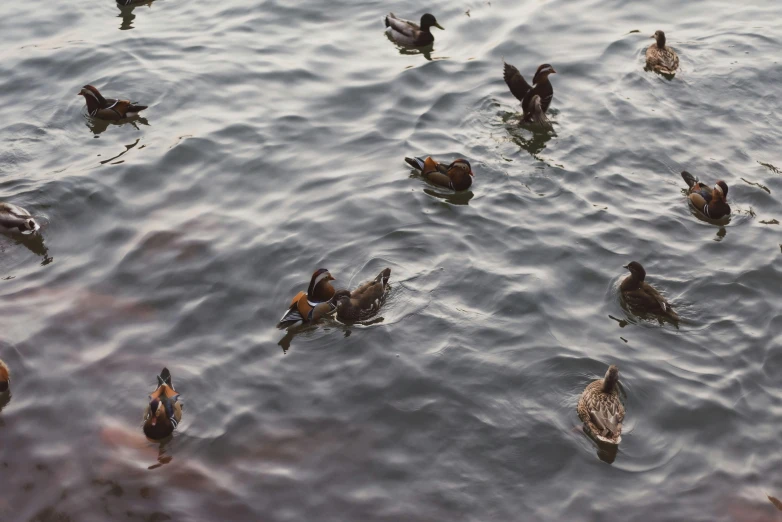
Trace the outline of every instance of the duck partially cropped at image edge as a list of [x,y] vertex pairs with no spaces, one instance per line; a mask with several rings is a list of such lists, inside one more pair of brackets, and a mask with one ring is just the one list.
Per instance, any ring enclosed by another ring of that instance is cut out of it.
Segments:
[[430,45],[434,42],[434,36],[431,32],[431,28],[434,27],[444,30],[432,14],[427,13],[422,16],[419,25],[413,22],[396,17],[394,13],[390,13],[385,17],[386,35],[399,45],[410,47],[424,47]]
[[333,301],[336,291],[331,284],[335,279],[326,268],[320,268],[313,273],[307,291],[298,293],[293,299],[288,309],[283,315],[277,325],[278,328],[285,328],[315,322],[324,317],[333,314],[336,310],[336,305]]
[[0,393],[6,393],[10,388],[10,372],[8,366],[0,359]]
[[391,268],[386,268],[378,274],[375,279],[361,285],[351,292],[347,290],[341,290],[336,293],[334,299],[337,309],[337,317],[342,320],[352,322],[366,320],[375,314],[380,308],[385,298],[391,273]]
[[405,161],[414,169],[421,171],[421,175],[431,183],[457,191],[467,190],[471,187],[474,175],[469,161],[462,159],[457,159],[449,164],[445,164],[439,163],[430,157],[423,158],[419,157],[412,158],[406,157]]
[[167,368],[163,368],[159,376],[157,376],[158,386],[154,392],[149,396],[149,403],[145,411],[143,430],[145,435],[150,439],[156,441],[169,437],[178,426],[182,417],[182,405],[179,399],[179,394],[174,389],[170,372]]
[[694,176],[686,171],[684,171],[680,174],[688,186],[688,196],[689,200],[697,210],[705,216],[712,219],[720,219],[730,215],[731,209],[726,200],[728,193],[728,186],[723,180],[718,180],[712,189],[702,183]]
[[655,39],[657,42],[649,46],[646,51],[646,56],[647,66],[656,72],[666,75],[674,75],[679,67],[679,58],[677,54],[671,47],[666,45],[666,37],[664,31],[658,30],[650,37]]
[[523,113],[523,121],[530,123],[547,124],[548,120],[546,114],[553,98],[553,87],[549,80],[549,75],[557,73],[550,64],[543,64],[539,66],[533,78],[531,87],[527,82],[516,67],[503,61],[504,65],[504,79],[512,94],[521,102]]
[[17,233],[26,234],[30,234],[39,230],[40,226],[28,211],[16,205],[8,203],[0,202],[0,232],[7,234],[13,234]]
[[138,104],[137,102],[131,102],[127,100],[109,99],[103,97],[96,87],[89,85],[85,85],[77,95],[83,96],[85,99],[89,116],[100,119],[113,121],[133,118],[139,115],[140,111],[147,109],[148,106]]
[[630,275],[625,278],[620,285],[621,297],[634,313],[641,315],[651,314],[678,322],[680,318],[667,301],[655,288],[645,282],[646,272],[644,268],[640,263],[634,261],[623,267],[630,271]]
[[625,409],[620,399],[618,387],[619,373],[617,366],[611,365],[608,369],[603,379],[596,380],[587,385],[580,398],[577,407],[578,415],[588,432],[600,442],[611,444],[619,444],[621,440],[622,425],[625,415]]

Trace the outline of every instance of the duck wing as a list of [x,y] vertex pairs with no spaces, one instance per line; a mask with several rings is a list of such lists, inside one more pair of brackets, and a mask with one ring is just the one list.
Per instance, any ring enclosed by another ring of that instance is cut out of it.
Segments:
[[389,13],[385,19],[385,23],[386,27],[390,28],[394,31],[403,35],[414,38],[420,29],[418,25],[413,22],[396,17],[393,13]]
[[598,429],[598,434],[604,438],[616,440],[620,436],[622,427],[622,419],[620,419],[617,405],[613,404],[603,403],[596,409],[590,410],[590,420]]
[[515,66],[504,62],[504,79],[511,92],[519,101],[524,102],[525,97],[530,92],[531,87],[523,77]]

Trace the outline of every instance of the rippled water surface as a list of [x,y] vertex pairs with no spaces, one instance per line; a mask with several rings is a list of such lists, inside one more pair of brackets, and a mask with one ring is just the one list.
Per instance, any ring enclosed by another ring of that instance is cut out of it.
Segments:
[[[765,496],[782,496],[781,454],[782,288],[782,116],[782,3],[573,1],[364,2],[295,0],[196,2],[160,0],[120,10],[111,0],[58,3],[30,0],[0,4],[0,199],[27,207],[43,224],[40,238],[0,238],[0,356],[12,368],[12,396],[0,403],[0,521],[213,520],[316,521],[507,521],[511,520],[768,521],[780,515]],[[314,269],[326,266],[343,287],[352,287],[389,266],[393,285],[379,318],[370,324],[345,325],[333,320],[288,334],[273,327],[294,294],[305,288]],[[613,363],[619,365],[628,408],[623,441],[611,465],[580,430],[575,408],[581,390]],[[501,79],[503,57],[529,78],[544,61],[555,66],[552,134],[519,127],[520,107]],[[616,290],[630,260],[639,260],[685,319],[679,326],[634,318],[620,306]],[[169,367],[185,405],[183,422],[171,441],[152,445],[141,434],[141,414],[162,366]],[[682,193],[681,169],[730,185],[731,221],[720,226],[697,219]],[[428,184],[403,164],[404,155],[430,155],[443,160],[466,157],[477,174],[471,192],[456,195]],[[427,9],[446,27],[426,53],[401,51],[382,34],[384,12],[417,18]],[[78,90],[85,84],[150,105],[141,120],[120,125],[90,121]],[[672,82],[644,70],[644,51],[657,28],[680,54],[682,69]]]

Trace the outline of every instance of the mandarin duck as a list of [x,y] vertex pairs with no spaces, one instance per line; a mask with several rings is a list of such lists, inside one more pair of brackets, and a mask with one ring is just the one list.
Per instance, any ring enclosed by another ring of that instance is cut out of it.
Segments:
[[549,75],[557,73],[550,64],[543,64],[539,66],[533,78],[533,86],[530,86],[515,66],[504,62],[504,79],[511,92],[521,103],[523,111],[523,121],[544,124],[548,123],[545,113],[547,112],[553,97],[553,88],[549,80]]
[[6,364],[0,359],[0,393],[4,393],[9,390],[10,382],[10,372]]
[[668,75],[674,75],[679,66],[679,59],[675,51],[670,47],[666,47],[666,38],[663,31],[658,30],[650,37],[655,39],[656,43],[649,46],[646,51],[646,56],[647,66],[656,72]]
[[178,401],[179,395],[174,389],[170,372],[164,367],[159,376],[157,376],[158,387],[149,397],[149,404],[145,410],[143,430],[146,436],[152,440],[162,440],[171,435],[181,421],[182,415],[182,404]]
[[386,268],[378,274],[374,280],[367,282],[361,285],[353,291],[343,290],[338,291],[333,298],[336,304],[337,317],[342,320],[352,322],[368,319],[378,311],[385,297],[391,272],[391,268]]
[[713,219],[720,219],[726,216],[730,215],[731,209],[726,200],[728,192],[728,185],[722,180],[717,181],[713,189],[702,183],[695,177],[687,171],[684,171],[680,174],[688,186],[688,196],[689,200],[697,210],[707,217]]
[[616,445],[621,442],[622,423],[625,415],[625,409],[620,399],[618,390],[619,372],[617,366],[611,365],[608,369],[603,379],[596,380],[587,385],[579,399],[577,407],[578,415],[588,431],[599,441]]
[[0,232],[8,234],[16,233],[31,234],[41,228],[28,211],[13,204],[0,202]]
[[98,89],[91,85],[85,85],[77,95],[84,96],[87,106],[89,116],[105,120],[118,120],[132,118],[136,117],[140,111],[147,109],[148,106],[140,105],[136,103],[125,100],[105,99],[98,90]]
[[447,165],[436,162],[433,158],[429,157],[425,159],[419,157],[411,158],[406,157],[405,161],[414,169],[420,170],[423,177],[432,183],[441,186],[449,188],[455,191],[462,191],[470,188],[474,174],[468,161],[464,159],[458,159]]
[[278,329],[314,322],[336,311],[336,305],[333,301],[336,292],[330,282],[335,280],[326,268],[320,268],[313,273],[307,292],[299,292],[293,299],[288,309],[277,324]]
[[431,27],[436,27],[444,31],[432,14],[426,13],[421,17],[420,26],[413,22],[396,17],[392,12],[385,17],[386,35],[399,45],[410,47],[422,47],[430,45],[434,42],[434,37],[431,32]]
[[646,272],[640,263],[634,261],[623,267],[630,271],[630,275],[623,280],[620,286],[620,292],[625,302],[633,311],[642,315],[647,314],[652,314],[666,317],[676,322],[680,320],[679,316],[671,307],[671,306],[661,294],[649,284],[645,282]]

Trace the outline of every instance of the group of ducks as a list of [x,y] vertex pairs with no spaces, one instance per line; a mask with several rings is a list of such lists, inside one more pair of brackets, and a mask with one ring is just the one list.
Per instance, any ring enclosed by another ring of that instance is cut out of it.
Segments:
[[[352,290],[335,290],[331,283],[336,280],[326,268],[314,271],[306,292],[298,292],[277,324],[281,328],[312,324],[330,315],[347,322],[363,321],[373,316],[380,309],[388,290],[391,270],[387,267],[376,277]],[[619,393],[619,370],[612,364],[603,378],[590,383],[583,392],[578,403],[577,412],[588,431],[598,442],[619,445],[625,411]],[[543,64],[538,67],[530,85],[515,66],[504,62],[504,79],[510,91],[521,103],[524,123],[543,125],[549,124],[546,114],[553,98],[553,87],[548,77],[556,72],[551,64]],[[182,418],[182,404],[173,386],[171,373],[164,367],[157,379],[157,387],[150,396],[144,415],[143,431],[150,440],[163,440],[171,435]],[[638,315],[652,314],[678,323],[679,316],[661,294],[645,281],[646,273],[640,263],[634,261],[625,266],[631,273],[620,284],[620,293],[625,303]],[[408,164],[430,183],[456,191],[469,190],[474,176],[469,160],[459,158],[446,165],[429,157],[404,158]],[[708,218],[719,219],[729,215],[730,208],[726,201],[729,186],[720,180],[711,189],[686,171],[681,174],[688,187],[689,200],[697,210]],[[386,33],[397,44],[407,47],[425,47],[435,42],[430,28],[444,29],[430,13],[423,14],[419,25],[390,14],[385,17]],[[89,117],[112,121],[134,118],[148,106],[126,100],[105,98],[93,85],[85,85],[78,94],[84,97]],[[675,51],[666,45],[665,33],[658,31],[652,36],[657,41],[646,50],[647,66],[658,73],[673,75],[679,67],[679,59]],[[13,204],[0,202],[0,232],[30,234],[39,230],[40,226],[29,212]],[[0,395],[10,393],[10,371],[0,359]]]

